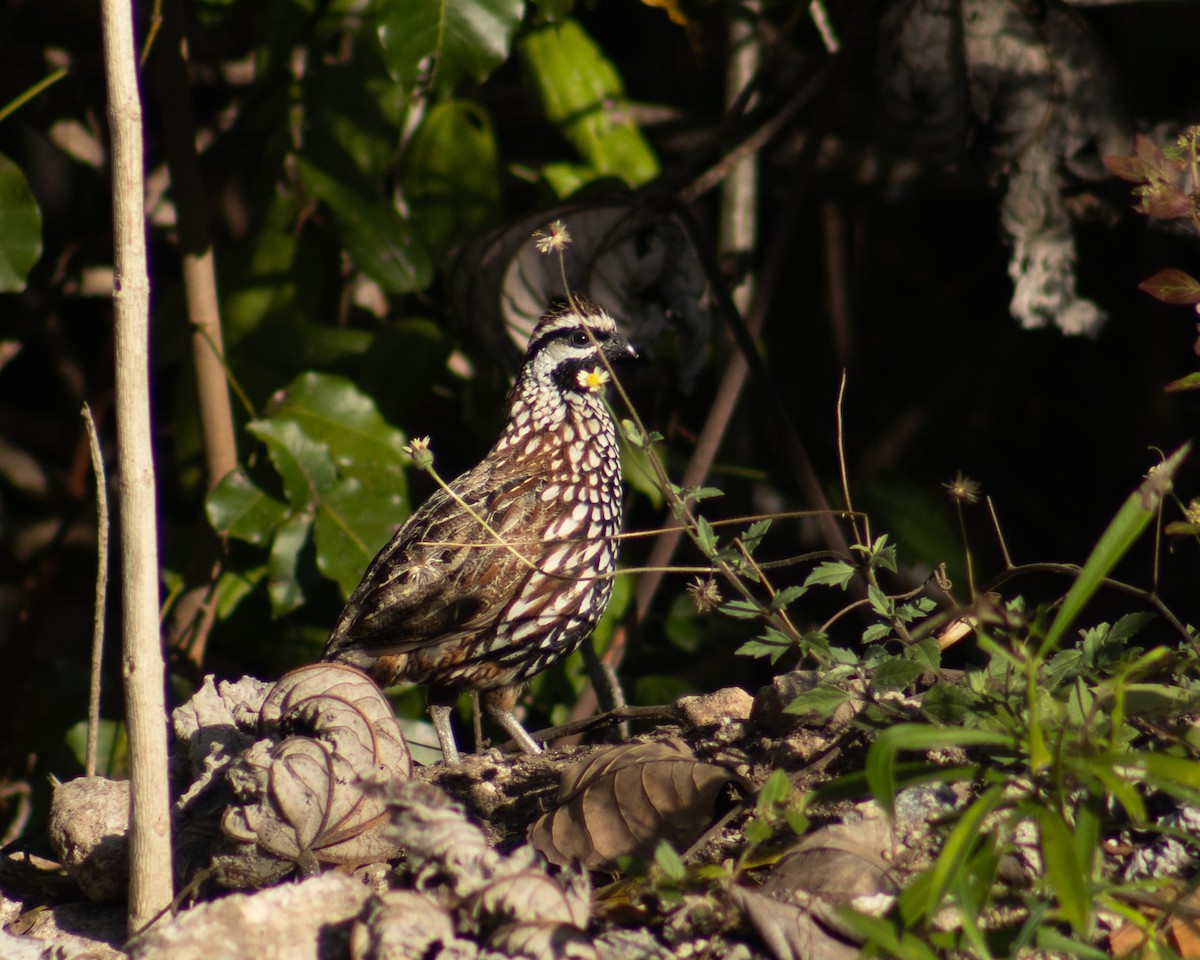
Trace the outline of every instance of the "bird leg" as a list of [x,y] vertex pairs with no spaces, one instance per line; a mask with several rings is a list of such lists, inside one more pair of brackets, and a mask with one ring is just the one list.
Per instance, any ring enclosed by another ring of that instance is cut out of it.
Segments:
[[482,697],[488,712],[524,753],[534,755],[542,753],[542,747],[534,740],[517,719],[513,710],[518,689],[517,687],[507,687],[485,692]]
[[455,692],[431,687],[428,698],[428,710],[441,747],[443,762],[448,764],[457,763],[460,757],[451,725],[451,715],[457,698]]

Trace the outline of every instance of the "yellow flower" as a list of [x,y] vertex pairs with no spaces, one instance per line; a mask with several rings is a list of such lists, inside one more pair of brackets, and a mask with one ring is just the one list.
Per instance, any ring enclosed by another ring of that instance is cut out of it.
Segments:
[[610,378],[606,370],[600,366],[589,371],[581,369],[577,375],[577,382],[580,387],[592,393],[600,393],[609,382]]

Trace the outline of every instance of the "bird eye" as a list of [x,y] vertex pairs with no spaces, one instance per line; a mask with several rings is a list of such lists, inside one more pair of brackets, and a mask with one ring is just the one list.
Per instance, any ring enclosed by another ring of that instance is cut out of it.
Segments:
[[582,330],[576,330],[572,336],[572,343],[577,346],[586,346],[589,342],[589,338],[586,332]]

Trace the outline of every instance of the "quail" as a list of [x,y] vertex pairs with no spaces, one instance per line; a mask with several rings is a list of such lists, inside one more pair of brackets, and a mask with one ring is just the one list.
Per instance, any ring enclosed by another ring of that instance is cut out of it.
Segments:
[[383,687],[406,681],[429,685],[431,717],[447,762],[459,757],[449,722],[454,693],[478,691],[488,712],[524,752],[541,750],[512,711],[524,682],[575,650],[593,631],[610,599],[622,508],[621,468],[615,423],[604,399],[605,362],[637,355],[608,312],[587,296],[572,294],[546,312],[533,330],[523,362],[507,401],[503,432],[485,459],[424,501],[376,556],[348,601],[327,642],[323,659],[350,663],[367,671]]

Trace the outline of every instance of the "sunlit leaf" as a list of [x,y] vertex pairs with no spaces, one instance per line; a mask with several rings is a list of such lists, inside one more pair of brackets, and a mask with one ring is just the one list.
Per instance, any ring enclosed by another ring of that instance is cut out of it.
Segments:
[[336,218],[345,248],[357,266],[389,292],[399,294],[422,290],[431,283],[433,272],[429,254],[417,239],[410,224],[399,215],[386,198],[367,195],[352,185],[342,182],[303,157],[296,157],[296,167],[305,188],[310,195],[328,205]]
[[209,522],[217,532],[257,545],[265,544],[273,530],[284,520],[288,511],[287,505],[266,493],[251,480],[242,467],[238,467],[226,475],[207,496],[205,507]]
[[441,94],[447,94],[463,79],[484,80],[488,74],[507,59],[512,38],[524,10],[524,0],[376,0],[375,9],[380,37],[389,69],[399,82],[411,90],[416,86],[423,61],[430,57],[429,83]]
[[253,422],[246,429],[266,444],[272,463],[282,479],[287,497],[292,507],[299,510],[311,508],[336,478],[337,472],[327,444],[309,436],[297,422],[287,419],[267,419]]
[[295,513],[279,527],[272,543],[268,565],[268,591],[271,603],[272,614],[277,617],[285,615],[303,604],[305,597],[298,578],[298,559],[301,551],[307,543],[312,523],[312,515],[304,513]]
[[489,116],[482,106],[463,100],[450,100],[433,106],[427,111],[405,151],[401,181],[414,227],[435,259],[444,256],[452,247],[469,239],[497,215],[500,192],[497,147]]
[[589,163],[593,177],[617,176],[631,186],[638,186],[657,176],[659,169],[656,157],[625,107],[622,84],[616,69],[578,22],[566,20],[560,23],[536,29],[523,37],[518,46],[525,69],[540,99],[547,117]]

